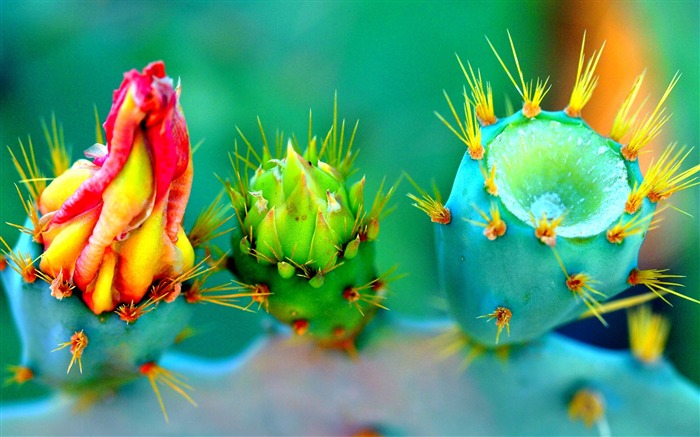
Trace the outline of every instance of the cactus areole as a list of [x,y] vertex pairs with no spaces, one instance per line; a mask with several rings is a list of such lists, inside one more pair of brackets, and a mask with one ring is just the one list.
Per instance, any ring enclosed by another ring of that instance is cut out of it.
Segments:
[[[295,333],[308,336],[328,347],[351,348],[356,336],[382,305],[384,280],[376,275],[374,241],[377,237],[381,209],[387,198],[379,194],[371,210],[365,210],[363,195],[365,179],[348,186],[345,178],[354,171],[351,166],[354,155],[348,147],[348,153],[342,153],[342,135],[339,143],[337,122],[324,142],[319,155],[316,150],[316,138],[310,139],[308,148],[302,155],[289,141],[282,156],[273,159],[266,145],[259,167],[249,179],[236,168],[238,184],[226,185],[239,221],[232,240],[233,251],[230,266],[237,278],[253,291],[252,299],[277,319],[293,328]],[[328,163],[324,162],[324,153],[328,154]],[[284,150],[278,142],[278,150]]]
[[[534,117],[527,117],[521,112],[481,128],[484,159],[476,160],[466,153],[460,165],[451,194],[446,204],[454,219],[447,225],[436,225],[440,275],[456,316],[466,333],[486,345],[494,344],[496,327],[480,318],[500,307],[510,309],[512,316],[509,321],[510,336],[500,336],[500,344],[527,341],[582,315],[586,310],[595,312],[598,302],[626,290],[629,272],[637,266],[637,256],[655,207],[646,198],[634,214],[627,213],[625,209],[630,193],[643,181],[637,164],[622,158],[620,144],[597,133],[578,117],[570,117],[564,112],[541,112]],[[640,230],[617,241],[611,241],[608,230],[630,221],[644,217]],[[484,181],[484,175],[492,175],[492,180]]]

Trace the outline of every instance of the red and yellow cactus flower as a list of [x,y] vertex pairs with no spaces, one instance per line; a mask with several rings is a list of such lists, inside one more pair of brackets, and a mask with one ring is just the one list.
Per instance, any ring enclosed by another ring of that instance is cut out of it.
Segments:
[[125,73],[121,86],[114,92],[112,108],[105,122],[106,146],[97,144],[84,152],[92,161],[81,159],[54,180],[43,192],[37,202],[42,216],[42,240],[45,250],[40,266],[42,271],[52,276],[70,277],[90,309],[97,314],[113,310],[121,303],[139,303],[155,280],[175,277],[193,266],[193,250],[182,228],[183,215],[190,193],[193,171],[189,138],[184,116],[178,102],[179,90],[166,75],[163,62],[153,62],[141,72],[134,70]]

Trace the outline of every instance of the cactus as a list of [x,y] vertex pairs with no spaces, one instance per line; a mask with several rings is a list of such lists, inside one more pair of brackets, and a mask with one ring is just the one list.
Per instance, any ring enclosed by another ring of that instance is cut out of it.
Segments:
[[[181,226],[191,187],[193,169],[187,127],[178,101],[180,92],[166,75],[163,62],[154,62],[140,72],[133,70],[126,73],[105,123],[106,147],[98,126],[98,142],[84,153],[94,161],[78,160],[69,169],[66,148],[54,118],[51,132],[45,127],[52,157],[54,179],[47,185],[37,164],[32,142],[27,148],[20,142],[21,160],[9,149],[29,197],[25,199],[22,190],[17,190],[28,217],[25,226],[14,225],[23,232],[14,250],[2,239],[4,260],[11,265],[0,276],[7,292],[12,313],[23,344],[22,363],[12,369],[12,380],[20,383],[31,379],[89,399],[101,396],[137,377],[148,377],[160,399],[157,383],[166,383],[191,400],[183,390],[178,380],[157,364],[165,349],[173,344],[190,320],[192,309],[183,295],[191,296],[193,287],[202,292],[201,282],[214,270],[194,263],[194,249],[190,239],[199,246],[209,240],[224,221],[217,209],[209,210],[200,221],[201,225],[187,236]],[[181,294],[185,281],[196,278]]]
[[[669,146],[643,178],[629,152],[658,131],[662,104],[641,126],[637,143],[599,137],[578,117],[592,90],[595,55],[584,70],[582,54],[575,96],[562,114],[539,111],[547,82],[528,88],[523,80],[524,110],[499,122],[492,111],[490,92],[469,66],[468,81],[473,81],[475,108],[465,101],[466,123],[454,130],[469,147],[447,205],[423,192],[412,199],[437,223],[442,272],[459,325],[448,322],[414,324],[389,316],[375,323],[355,360],[317,345],[354,351],[355,338],[382,304],[382,289],[391,274],[376,275],[373,244],[391,191],[378,194],[367,212],[362,199],[363,180],[348,186],[346,181],[352,174],[354,129],[346,151],[343,126],[335,120],[319,151],[312,135],[303,154],[294,139],[283,151],[283,135],[278,135],[274,159],[264,135],[260,156],[244,136],[247,152],[233,154],[234,180],[224,182],[240,226],[232,234],[232,256],[180,268],[135,279],[133,284],[150,282],[141,301],[121,302],[121,296],[99,294],[104,284],[94,284],[98,299],[69,281],[81,264],[59,264],[69,258],[44,255],[38,269],[33,267],[41,253],[69,246],[56,246],[60,233],[44,247],[42,224],[54,217],[42,210],[45,189],[38,189],[25,204],[29,220],[15,249],[5,248],[10,266],[2,275],[25,348],[24,365],[12,368],[15,383],[35,377],[65,390],[92,394],[121,386],[138,375],[145,375],[82,414],[75,414],[67,397],[54,397],[29,409],[14,405],[0,404],[3,433],[21,434],[105,432],[129,434],[163,434],[162,422],[150,419],[157,408],[144,392],[154,389],[165,412],[158,386],[165,384],[194,404],[188,390],[196,386],[200,408],[195,422],[185,401],[175,405],[168,433],[188,434],[343,435],[525,435],[644,434],[689,435],[697,432],[700,392],[678,375],[662,356],[670,324],[644,307],[628,313],[631,351],[605,351],[549,333],[552,328],[583,314],[602,318],[605,312],[675,292],[676,276],[661,270],[641,270],[636,264],[637,252],[647,231],[655,225],[654,206],[677,190],[693,186],[698,168],[675,174],[686,155]],[[242,354],[223,361],[161,353],[184,325],[194,302],[208,302],[248,309],[257,303],[299,333],[309,333],[313,343],[272,330]],[[509,285],[527,283],[534,267],[561,280],[550,280],[552,294],[562,290],[569,300],[539,299],[542,307],[524,315],[517,298],[495,299],[511,273],[498,270],[504,265],[521,273]],[[220,233],[217,227],[226,221],[226,209],[216,201],[199,216],[190,234],[175,233],[196,249]],[[612,295],[628,284],[645,284],[652,292],[620,303],[598,304],[597,292]],[[539,161],[513,145],[513,137],[537,137],[533,146],[558,165],[538,167]],[[225,260],[239,281],[207,289],[202,284]],[[480,268],[462,284],[454,283],[456,256],[461,264]],[[581,210],[560,212],[568,199],[586,195]],[[618,130],[630,124],[631,97],[622,107]],[[172,250],[168,222],[162,214],[161,241]],[[21,177],[25,183],[43,179],[31,164]],[[113,242],[115,254],[144,224]],[[57,185],[80,179],[80,174],[58,172]],[[491,300],[492,305],[470,314],[473,299]],[[531,190],[553,190],[524,207]],[[86,247],[83,240],[64,237],[80,254]],[[124,192],[127,201],[149,197],[146,193]],[[595,161],[590,178],[576,172]],[[609,185],[588,184],[595,177],[612,179]],[[562,179],[553,178],[562,167],[573,174]],[[188,383],[162,366],[187,374]],[[621,209],[638,204],[639,211],[622,213]],[[100,270],[111,266],[109,258],[100,262]],[[140,171],[127,178],[143,182]],[[240,298],[251,298],[249,305],[237,304]],[[578,164],[569,154],[583,154]],[[67,172],[85,170],[82,163]],[[472,110],[483,124],[478,129]],[[31,148],[24,161],[33,162]],[[596,192],[607,199],[587,197]],[[512,172],[498,173],[510,164]]]
[[[333,124],[319,149],[316,137],[312,137],[312,120],[310,116],[308,145],[302,154],[293,140],[289,139],[282,155],[283,135],[277,135],[276,154],[274,159],[263,132],[263,156],[258,156],[252,144],[240,133],[248,147],[246,156],[240,154],[237,147],[232,159],[236,182],[226,181],[226,187],[240,225],[232,234],[232,253],[229,265],[244,289],[248,289],[253,295],[252,299],[277,319],[290,326],[297,335],[308,335],[321,345],[353,351],[356,337],[382,305],[389,274],[378,275],[374,266],[375,253],[374,242],[378,236],[380,219],[393,192],[393,187],[386,193],[380,188],[370,209],[365,208],[364,195],[365,177],[350,185],[347,180],[356,170],[353,166],[357,154],[352,148],[358,124],[353,128],[349,141],[345,144],[345,121],[338,123],[336,98]],[[258,165],[249,181],[250,156],[256,156]]]
[[[687,153],[670,145],[642,178],[637,159],[639,152],[656,136],[668,118],[662,104],[678,80],[677,74],[652,112],[639,121],[636,113],[629,112],[643,80],[643,74],[638,78],[620,110],[608,138],[596,133],[581,117],[581,111],[591,97],[598,80],[594,73],[603,49],[584,60],[585,35],[582,43],[576,81],[568,106],[560,112],[544,112],[539,105],[549,89],[547,80],[525,81],[513,43],[509,36],[520,84],[515,79],[490,41],[491,48],[525,102],[521,110],[501,120],[495,116],[491,87],[471,65],[459,62],[472,95],[465,94],[463,120],[446,94],[456,125],[438,116],[467,147],[449,198],[445,204],[421,191],[424,197],[411,196],[436,224],[439,272],[455,317],[468,335],[483,345],[520,343],[532,340],[561,325],[584,316],[595,316],[605,325],[604,313],[622,304],[601,304],[633,285],[644,284],[651,290],[649,295],[626,302],[632,304],[669,293],[700,303],[674,290],[676,276],[661,270],[640,270],[636,257],[648,230],[655,227],[656,206],[677,191],[698,184],[693,177],[700,167],[677,173]],[[629,132],[630,141],[620,143]]]
[[[182,435],[402,435],[694,435],[700,425],[698,414],[700,392],[680,376],[663,358],[653,363],[642,362],[626,351],[606,351],[551,334],[531,343],[513,348],[506,362],[501,354],[483,353],[464,371],[460,354],[440,357],[446,341],[459,340],[459,331],[449,322],[418,324],[392,320],[384,325],[373,323],[374,328],[357,361],[286,335],[273,335],[259,340],[240,356],[223,361],[172,355],[163,361],[170,368],[186,374],[189,382],[197,388],[198,407],[195,418],[185,402],[171,404],[171,422],[166,430],[152,417],[155,407],[144,394],[150,389],[145,381],[138,381],[126,392],[95,406],[87,413],[75,415],[70,412],[70,404],[57,402],[34,405],[33,414],[13,406],[2,406],[4,432],[15,435],[37,435],[50,429],[57,434],[79,435],[88,429],[104,431],[104,423],[118,424],[115,432],[125,435],[149,435],[171,433]],[[462,344],[466,353],[472,353],[474,346]]]

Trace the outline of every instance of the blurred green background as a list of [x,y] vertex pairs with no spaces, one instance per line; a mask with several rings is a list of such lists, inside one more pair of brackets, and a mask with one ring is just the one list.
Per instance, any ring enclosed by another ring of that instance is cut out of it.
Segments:
[[[316,134],[323,136],[331,124],[333,96],[337,90],[341,117],[360,122],[356,145],[361,151],[357,164],[368,180],[368,193],[376,189],[384,176],[393,183],[404,170],[425,187],[433,179],[446,198],[464,148],[432,113],[447,111],[442,89],[458,100],[464,81],[454,53],[478,67],[494,87],[497,114],[502,114],[507,96],[518,106],[520,100],[483,38],[487,34],[504,55],[508,53],[506,29],[513,35],[526,77],[551,76],[552,90],[543,103],[545,110],[565,107],[572,84],[583,30],[588,30],[588,53],[608,39],[600,68],[600,86],[583,117],[607,134],[613,116],[637,74],[647,65],[650,73],[641,93],[657,99],[677,69],[684,75],[667,103],[674,115],[653,150],[673,140],[692,146],[699,145],[699,81],[700,7],[698,1],[650,2],[446,2],[257,2],[1,1],[0,6],[0,91],[1,235],[12,244],[17,232],[3,222],[23,223],[23,213],[12,184],[18,179],[5,149],[30,135],[42,161],[47,150],[39,122],[54,113],[62,123],[74,160],[95,141],[93,105],[104,119],[110,107],[112,91],[120,84],[123,72],[163,58],[170,76],[182,78],[182,102],[193,143],[205,140],[195,156],[194,192],[186,216],[188,227],[221,188],[214,175],[229,175],[227,152],[232,149],[238,125],[250,139],[258,139],[256,116],[260,116],[269,134],[278,129],[305,137],[309,110],[313,109]],[[404,195],[412,188],[404,181],[392,203],[398,207],[383,224],[379,247],[379,266],[384,271],[395,264],[410,276],[394,284],[388,305],[393,313],[418,318],[440,315],[445,307],[436,280],[431,224]],[[670,209],[659,231],[652,232],[642,252],[641,268],[668,268],[687,276],[685,292],[698,297],[700,290],[698,188],[673,197],[672,204],[695,216],[694,220]],[[194,326],[197,335],[178,347],[206,356],[224,356],[240,350],[260,331],[263,317],[205,304],[199,307]],[[699,382],[700,308],[675,298],[669,355],[685,375]],[[19,361],[19,346],[3,293],[0,297],[0,368]],[[588,324],[566,329],[569,334],[592,337],[596,343],[624,348],[616,332],[625,332],[625,319],[617,316],[609,330]],[[39,387],[3,387],[2,400],[36,396]],[[699,162],[696,148],[685,166]]]

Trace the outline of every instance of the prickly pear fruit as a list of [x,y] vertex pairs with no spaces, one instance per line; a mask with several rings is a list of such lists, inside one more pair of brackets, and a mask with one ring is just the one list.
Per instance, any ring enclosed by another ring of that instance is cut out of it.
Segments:
[[70,391],[104,391],[145,373],[143,365],[155,362],[187,324],[191,314],[190,306],[179,296],[182,283],[193,275],[194,251],[181,225],[192,182],[192,168],[190,144],[183,114],[179,105],[179,91],[165,74],[163,62],[154,62],[142,71],[130,70],[114,96],[113,106],[105,122],[106,146],[97,143],[85,152],[94,161],[80,160],[67,169],[67,153],[59,135],[50,140],[55,177],[47,187],[37,165],[32,144],[28,150],[21,144],[24,163],[12,156],[30,197],[27,201],[18,189],[28,216],[27,225],[17,227],[24,232],[14,251],[4,242],[3,252],[11,267],[1,274],[23,345],[22,368],[28,369],[37,380]]
[[[258,167],[249,179],[247,170],[241,167],[250,161],[236,152],[234,158],[235,182],[226,185],[240,225],[233,233],[233,251],[229,265],[244,287],[251,291],[252,299],[277,319],[290,326],[298,334],[306,334],[323,345],[344,348],[352,347],[355,338],[382,305],[386,278],[378,276],[374,265],[375,251],[374,246],[383,209],[393,190],[378,193],[371,209],[365,209],[364,194],[365,178],[349,185],[347,179],[355,170],[352,165],[356,155],[352,148],[357,124],[346,147],[344,143],[345,121],[338,125],[336,104],[334,124],[318,150],[316,137],[310,137],[305,151],[301,153],[294,141],[289,140],[282,155],[282,137],[278,136],[277,157],[273,157],[266,140]],[[255,154],[248,140],[244,138],[249,148],[248,156]]]
[[[436,223],[439,273],[455,316],[466,333],[482,344],[511,343],[528,341],[583,315],[594,315],[605,323],[602,315],[607,309],[600,303],[633,285],[643,283],[655,294],[676,293],[666,286],[677,285],[664,279],[671,277],[658,270],[639,270],[637,264],[638,251],[653,220],[657,203],[676,191],[694,184],[689,178],[698,168],[674,176],[684,157],[669,147],[643,178],[636,157],[640,150],[656,135],[666,119],[661,105],[676,81],[676,76],[653,113],[637,124],[628,111],[642,81],[638,79],[619,113],[610,136],[601,136],[583,121],[580,115],[597,82],[594,71],[601,52],[595,53],[584,68],[583,46],[576,83],[567,109],[559,112],[543,112],[539,105],[548,90],[547,81],[525,82],[515,54],[521,85],[517,84],[496,51],[496,55],[525,101],[522,110],[504,119],[497,119],[494,112],[491,89],[471,67],[461,64],[473,95],[465,97],[463,121],[447,96],[457,127],[440,117],[468,148],[458,170],[450,196],[444,206],[425,194],[416,206],[427,212]],[[631,140],[625,144],[619,142],[632,129]]]

